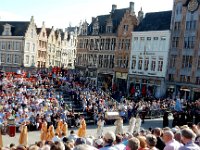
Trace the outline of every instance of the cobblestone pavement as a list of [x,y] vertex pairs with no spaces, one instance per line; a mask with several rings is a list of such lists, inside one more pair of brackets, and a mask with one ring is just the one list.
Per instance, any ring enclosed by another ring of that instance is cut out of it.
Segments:
[[[146,119],[144,124],[142,124],[142,128],[148,129],[150,127],[154,128],[155,127],[162,127],[162,118],[158,118],[156,119]],[[16,133],[15,137],[10,137],[7,135],[3,135],[3,140],[4,146],[8,146],[10,143],[14,143],[14,144],[18,145],[19,133]],[[30,144],[34,144],[35,142],[40,140],[40,131],[35,131],[33,132],[29,132],[28,135],[28,143]],[[87,136],[92,135],[92,136],[96,136],[96,126],[94,125],[90,125],[92,126],[87,126]],[[104,128],[104,134],[107,131],[113,131],[115,130],[115,126],[111,125],[106,125]],[[125,124],[124,126],[124,130],[126,133],[128,126],[128,124]],[[77,129],[72,128],[72,129],[69,129],[69,131],[73,129],[75,130],[76,134],[77,133]],[[170,119],[170,126],[171,124],[171,117]]]

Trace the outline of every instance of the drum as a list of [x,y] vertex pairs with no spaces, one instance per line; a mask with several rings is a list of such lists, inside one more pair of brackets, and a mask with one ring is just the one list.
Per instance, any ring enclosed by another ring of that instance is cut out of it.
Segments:
[[14,125],[8,125],[8,134],[10,137],[14,137],[16,132],[16,126]]
[[105,115],[105,119],[108,120],[115,120],[119,118],[120,117],[119,112],[106,112]]

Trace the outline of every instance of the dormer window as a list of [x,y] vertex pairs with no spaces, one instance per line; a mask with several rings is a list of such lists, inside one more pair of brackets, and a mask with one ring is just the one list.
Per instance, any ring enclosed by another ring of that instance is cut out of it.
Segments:
[[4,30],[2,34],[4,36],[11,36],[12,35],[11,32],[11,25],[9,24],[5,24],[4,26]]
[[108,34],[109,33],[112,33],[112,26],[108,25],[106,30]]

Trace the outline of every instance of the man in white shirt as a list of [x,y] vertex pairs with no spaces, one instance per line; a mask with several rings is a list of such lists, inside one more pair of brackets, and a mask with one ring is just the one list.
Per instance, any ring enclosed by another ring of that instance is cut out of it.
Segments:
[[177,150],[183,145],[174,139],[174,135],[172,131],[168,130],[170,131],[165,131],[163,135],[163,141],[164,141],[166,145],[165,144],[164,150]]

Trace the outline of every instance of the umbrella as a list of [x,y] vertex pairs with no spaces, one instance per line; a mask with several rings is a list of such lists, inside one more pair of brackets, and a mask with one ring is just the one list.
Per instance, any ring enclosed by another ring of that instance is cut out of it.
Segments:
[[19,144],[22,145],[27,146],[28,142],[28,137],[27,126],[23,126],[20,134],[19,140]]

